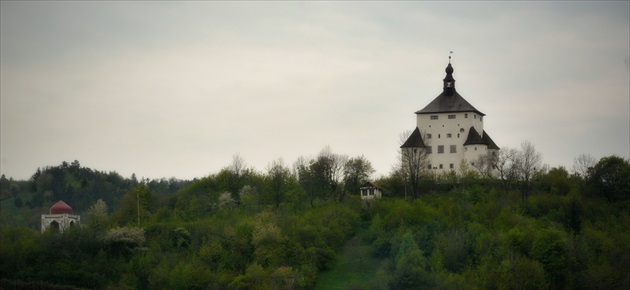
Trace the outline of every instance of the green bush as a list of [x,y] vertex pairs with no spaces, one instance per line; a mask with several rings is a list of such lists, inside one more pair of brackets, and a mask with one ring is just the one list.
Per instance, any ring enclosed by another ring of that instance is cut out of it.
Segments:
[[539,230],[532,243],[531,254],[532,258],[533,258],[542,264],[545,270],[547,280],[553,288],[563,287],[565,282],[567,266],[567,249],[566,234],[558,230],[557,229],[545,229]]

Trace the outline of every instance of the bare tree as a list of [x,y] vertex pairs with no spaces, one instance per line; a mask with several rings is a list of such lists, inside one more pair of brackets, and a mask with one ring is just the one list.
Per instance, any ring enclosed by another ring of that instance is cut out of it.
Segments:
[[518,151],[513,148],[503,147],[505,148],[501,149],[495,159],[492,160],[494,169],[496,170],[503,184],[504,189],[507,193],[510,187],[510,184],[516,179],[517,171],[517,167]]
[[430,153],[427,146],[423,141],[423,139],[420,135],[419,129],[417,127],[414,132],[408,131],[401,133],[400,138],[400,145],[401,143],[399,158],[397,166],[405,183],[405,198],[409,192],[412,198],[418,198],[419,194],[422,178],[428,175],[429,157]]
[[572,172],[576,175],[581,178],[585,178],[588,176],[588,172],[589,168],[591,168],[596,165],[597,161],[594,157],[589,154],[582,154],[580,155],[574,159],[574,163],[572,168]]
[[536,151],[535,147],[530,141],[523,141],[521,144],[521,151],[519,152],[516,164],[517,172],[516,170],[519,189],[521,192],[521,196],[524,202],[532,189],[532,179],[543,171],[542,161],[542,157],[540,153]]
[[482,178],[492,178],[493,172],[495,166],[498,152],[492,151],[488,151],[488,153],[484,155],[479,156],[475,162],[471,166],[476,169]]
[[337,196],[338,191],[342,190],[341,181],[342,183],[344,165],[348,159],[347,155],[342,155],[333,153],[330,147],[326,146],[318,155],[315,159],[308,160],[302,157],[298,159],[294,165],[294,169],[299,182],[306,192],[310,200],[311,207],[314,207],[314,200],[319,197],[325,200],[331,196]]
[[228,168],[236,177],[240,177],[246,169],[246,164],[243,158],[238,153],[234,155],[233,156],[232,164]]
[[239,154],[235,154],[231,164],[222,170],[223,173],[225,173],[225,181],[228,188],[228,191],[234,194],[233,198],[238,199],[238,193],[243,184],[247,179],[253,173],[252,169],[247,167],[247,165],[244,160]]
[[337,154],[333,153],[330,147],[326,146],[318,155],[317,162],[322,162],[323,168],[323,173],[325,176],[325,178],[330,185],[331,193],[336,192],[342,180],[344,171],[344,166],[349,159],[347,155]]
[[292,165],[291,169],[292,173],[295,177],[299,179],[300,178],[299,173],[300,175],[300,168],[308,167],[309,165],[309,161],[313,159],[311,157],[299,156],[294,162]]

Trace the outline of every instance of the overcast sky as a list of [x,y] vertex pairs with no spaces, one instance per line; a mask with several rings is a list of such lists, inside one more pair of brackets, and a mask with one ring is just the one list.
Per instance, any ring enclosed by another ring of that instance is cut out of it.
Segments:
[[572,167],[574,158],[583,153],[599,158],[614,154],[627,158],[630,154],[630,2],[374,2],[95,2],[1,2],[1,37],[1,173],[16,179],[28,179],[38,167],[55,166],[64,161],[80,160],[81,165],[104,171],[116,171],[124,176],[189,179],[215,173],[231,163],[233,155],[239,154],[249,166],[264,172],[268,163],[281,157],[288,166],[300,156],[314,156],[327,145],[337,154],[364,155],[377,170],[376,176],[389,174],[396,159],[400,132],[415,129],[417,112],[441,93],[449,51],[454,51],[452,62],[458,92],[486,116],[483,124],[498,146],[515,148],[527,139],[535,145],[547,165]]

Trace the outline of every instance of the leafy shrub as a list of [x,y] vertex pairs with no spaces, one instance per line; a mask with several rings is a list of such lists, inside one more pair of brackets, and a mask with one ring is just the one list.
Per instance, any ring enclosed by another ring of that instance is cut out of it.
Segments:
[[532,243],[531,256],[542,264],[545,270],[548,281],[552,287],[561,287],[564,283],[567,267],[567,252],[566,237],[564,233],[555,229],[543,229],[538,231]]
[[587,181],[590,185],[590,189],[592,194],[606,197],[609,201],[620,200],[626,200],[630,199],[630,162],[618,156],[609,156],[601,158],[599,162],[593,167],[589,168]]
[[141,246],[145,240],[144,229],[135,227],[117,227],[109,230],[102,239],[105,245],[109,248],[112,253],[126,255],[130,254]]

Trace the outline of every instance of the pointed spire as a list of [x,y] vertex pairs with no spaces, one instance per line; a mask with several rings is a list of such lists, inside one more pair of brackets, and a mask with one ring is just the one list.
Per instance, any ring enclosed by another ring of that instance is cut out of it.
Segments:
[[[452,75],[454,71],[454,70],[451,64],[451,55],[450,55],[449,56],[449,62],[445,70],[446,74],[446,76],[443,81],[444,85],[443,89],[445,94],[448,95],[452,95],[455,91],[455,81]],[[450,51],[450,54],[451,54],[454,52]]]

